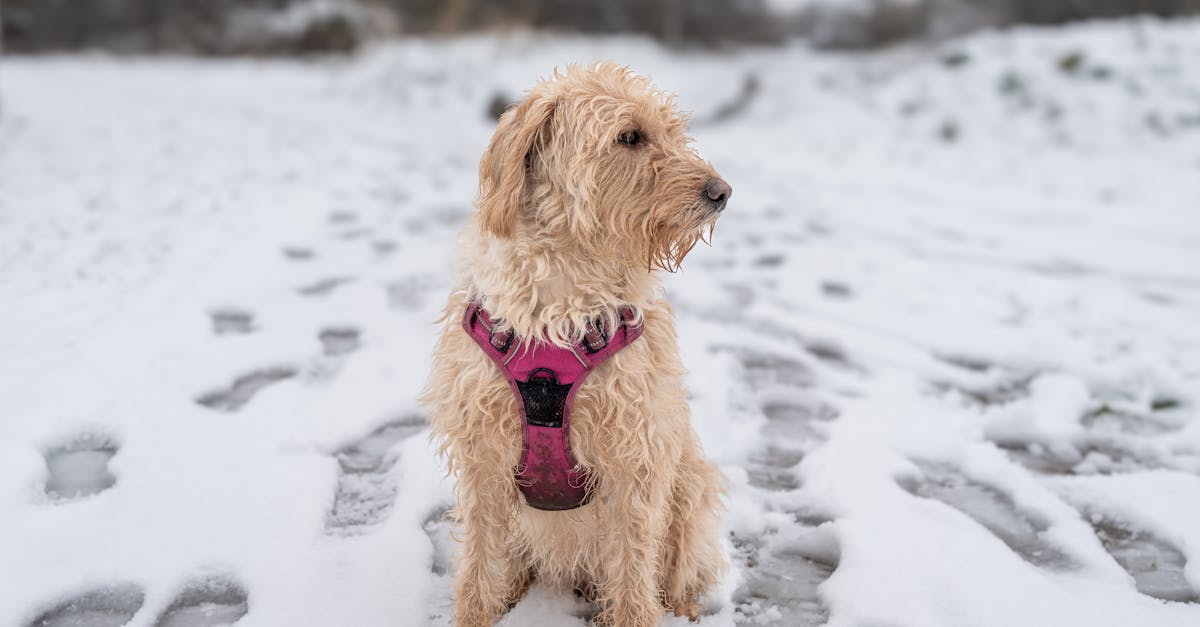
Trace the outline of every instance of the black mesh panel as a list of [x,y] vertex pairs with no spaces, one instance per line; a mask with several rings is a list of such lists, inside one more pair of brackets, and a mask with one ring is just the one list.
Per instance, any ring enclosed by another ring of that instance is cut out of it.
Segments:
[[547,377],[538,374],[550,372],[544,369],[535,371],[528,382],[515,382],[522,397],[527,422],[532,425],[558,428],[562,426],[563,416],[567,397],[570,391],[571,385],[560,385],[552,374]]

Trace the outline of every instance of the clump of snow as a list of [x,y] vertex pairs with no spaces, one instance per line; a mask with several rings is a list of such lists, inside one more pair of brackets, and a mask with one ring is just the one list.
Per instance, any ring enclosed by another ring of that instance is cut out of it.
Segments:
[[1028,397],[1005,405],[989,413],[985,433],[989,438],[999,442],[1034,439],[1059,440],[1075,435],[1081,430],[1081,420],[1089,402],[1089,393],[1083,381],[1077,377],[1060,373],[1038,375],[1029,385]]

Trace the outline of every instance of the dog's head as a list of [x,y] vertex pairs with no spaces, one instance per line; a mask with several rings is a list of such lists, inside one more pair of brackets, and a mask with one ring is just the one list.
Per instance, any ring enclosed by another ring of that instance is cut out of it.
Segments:
[[611,63],[583,67],[573,66],[536,85],[522,102],[505,112],[480,164],[479,222],[483,229],[500,238],[539,238],[563,246],[570,246],[602,260],[675,270],[697,241],[710,231],[733,190],[693,151],[685,134],[686,118],[675,109],[673,98],[653,88],[647,80]]

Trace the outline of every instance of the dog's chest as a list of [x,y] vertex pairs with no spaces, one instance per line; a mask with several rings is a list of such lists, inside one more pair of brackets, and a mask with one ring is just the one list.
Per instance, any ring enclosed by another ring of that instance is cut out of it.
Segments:
[[596,320],[585,329],[579,342],[566,346],[520,338],[502,326],[478,303],[471,303],[464,313],[462,328],[501,372],[517,402],[522,437],[521,452],[515,471],[515,479],[528,504],[536,509],[553,510],[573,509],[588,502],[595,481],[573,451],[571,423],[577,400],[583,400],[583,411],[602,407],[606,386],[591,385],[580,399],[580,393],[590,376],[642,336],[643,326],[632,310],[625,307],[613,321]]

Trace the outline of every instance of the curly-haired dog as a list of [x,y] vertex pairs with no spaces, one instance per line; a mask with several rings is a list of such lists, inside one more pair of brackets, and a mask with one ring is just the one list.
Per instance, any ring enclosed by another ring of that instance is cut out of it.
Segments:
[[457,277],[425,397],[435,438],[458,481],[456,515],[463,543],[456,577],[455,624],[461,627],[490,625],[521,597],[532,580],[582,590],[601,607],[596,623],[633,627],[658,625],[663,608],[697,620],[700,595],[715,582],[726,563],[719,536],[720,476],[704,456],[691,424],[673,319],[655,269],[674,270],[722,212],[732,189],[690,148],[684,121],[670,98],[624,67],[601,64],[569,69],[537,84],[520,104],[505,113],[481,161],[478,212],[460,243]]

